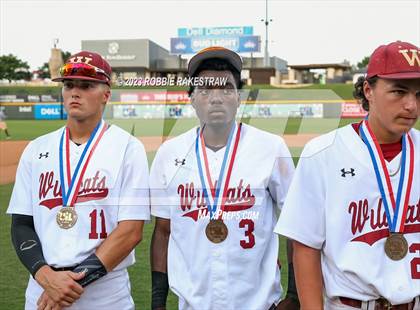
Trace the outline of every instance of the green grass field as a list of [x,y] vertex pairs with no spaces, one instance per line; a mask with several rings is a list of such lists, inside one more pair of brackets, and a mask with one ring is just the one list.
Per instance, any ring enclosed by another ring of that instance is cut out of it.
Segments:
[[[28,273],[18,260],[10,240],[10,217],[5,214],[9,201],[13,184],[0,186],[0,309],[22,309],[24,304],[24,294],[28,278]],[[137,309],[150,309],[151,281],[150,277],[149,250],[153,223],[146,225],[143,240],[136,250],[137,263],[129,269],[132,285],[132,293]],[[290,119],[261,119],[243,120],[255,126],[277,134],[294,134],[298,132],[309,133],[322,133],[357,120],[347,119],[340,120],[316,119]],[[196,124],[195,120],[183,120],[174,121],[150,120],[127,121],[109,120],[109,122],[120,126],[129,132],[134,130],[134,136],[159,136],[176,135],[187,130]],[[13,140],[31,140],[39,136],[63,126],[64,121],[7,121]],[[285,241],[281,238],[280,261],[284,267],[282,271],[282,285],[287,288],[287,265],[285,255]],[[177,297],[171,294],[168,301],[168,309],[177,309]],[[302,148],[291,149],[296,161]],[[149,152],[148,156],[150,165],[154,156],[154,152]],[[1,132],[0,140],[4,140],[4,133]],[[420,129],[420,123],[417,121],[416,128]]]

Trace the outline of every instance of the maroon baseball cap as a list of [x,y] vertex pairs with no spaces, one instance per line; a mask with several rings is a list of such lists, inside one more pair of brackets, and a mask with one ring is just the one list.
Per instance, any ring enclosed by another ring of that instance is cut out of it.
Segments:
[[367,79],[376,76],[386,79],[416,79],[420,78],[420,51],[418,47],[410,43],[400,41],[396,41],[386,45],[382,45],[375,50],[371,56],[369,62],[367,69]]
[[201,50],[195,55],[190,59],[188,66],[188,73],[191,78],[195,73],[200,65],[204,60],[216,58],[225,60],[229,63],[240,73],[242,69],[242,59],[238,54],[231,50],[223,47],[217,46],[212,46],[214,47],[209,47]]
[[112,71],[111,67],[107,61],[100,55],[96,53],[87,51],[82,51],[78,53],[73,55],[68,58],[63,66],[60,70],[60,77],[53,79],[53,81],[62,81],[68,79],[74,79],[92,81],[103,83],[110,85],[111,81],[111,77]]

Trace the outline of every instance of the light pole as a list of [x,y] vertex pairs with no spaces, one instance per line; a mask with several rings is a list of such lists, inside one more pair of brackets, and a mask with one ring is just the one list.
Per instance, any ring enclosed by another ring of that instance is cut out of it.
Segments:
[[268,29],[269,23],[273,21],[273,20],[268,18],[268,0],[266,0],[266,14],[265,19],[261,19],[261,21],[265,23],[266,30],[265,41],[264,61],[264,66],[268,67],[270,65],[268,47]]

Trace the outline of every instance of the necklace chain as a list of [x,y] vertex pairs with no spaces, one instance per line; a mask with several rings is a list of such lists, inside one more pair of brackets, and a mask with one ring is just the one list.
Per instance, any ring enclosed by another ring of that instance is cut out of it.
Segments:
[[402,158],[400,158],[399,165],[397,169],[394,173],[390,174],[392,173],[389,173],[390,177],[392,177],[396,175],[400,170],[401,166]]

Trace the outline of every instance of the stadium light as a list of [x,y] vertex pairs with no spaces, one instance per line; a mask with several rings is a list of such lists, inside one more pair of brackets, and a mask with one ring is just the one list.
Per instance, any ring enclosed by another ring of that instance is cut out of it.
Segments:
[[264,61],[264,66],[268,67],[270,65],[268,47],[268,29],[269,23],[273,21],[273,20],[268,18],[268,0],[266,0],[266,14],[265,19],[261,19],[261,21],[265,23],[266,30],[265,41]]

